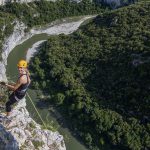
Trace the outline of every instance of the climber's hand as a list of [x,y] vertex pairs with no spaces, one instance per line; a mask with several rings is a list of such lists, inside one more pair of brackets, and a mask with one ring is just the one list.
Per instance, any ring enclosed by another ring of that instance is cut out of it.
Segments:
[[6,84],[6,83],[2,81],[1,83],[0,81],[0,84],[5,86]]

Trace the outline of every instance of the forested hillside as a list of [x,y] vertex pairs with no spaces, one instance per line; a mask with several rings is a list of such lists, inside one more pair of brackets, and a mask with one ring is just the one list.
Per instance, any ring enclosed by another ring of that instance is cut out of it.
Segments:
[[15,16],[28,25],[28,27],[32,27],[38,25],[42,25],[46,23],[48,23],[55,20],[56,19],[64,18],[65,17],[82,15],[95,14],[105,11],[104,6],[102,8],[101,4],[94,4],[96,3],[89,1],[91,0],[84,0],[79,3],[75,2],[70,2],[70,0],[63,0],[54,2],[50,1],[46,1],[42,0],[44,1],[36,1],[31,3],[25,4],[13,3],[9,3],[6,5],[0,8],[0,10],[4,12],[8,12],[15,15]]
[[[37,26],[41,26],[51,22],[57,19],[61,19],[66,17],[84,15],[90,15],[104,12],[108,10],[105,6],[101,6],[101,4],[94,4],[96,3],[89,1],[91,0],[83,0],[83,1],[79,3],[73,2],[68,1],[70,0],[64,0],[55,2],[45,1],[39,1],[33,2],[26,4],[27,3],[21,4],[15,2],[13,3],[8,3],[4,6],[0,6],[0,27],[1,31],[0,38],[0,55],[2,50],[2,45],[4,41],[4,38],[8,37],[13,31],[14,25],[15,25],[15,21],[16,19],[24,23],[27,27],[26,32],[31,28]],[[0,58],[1,60],[1,55]]]
[[76,32],[68,36],[64,35],[57,36],[53,36],[46,42],[42,45],[41,49],[34,59],[31,61],[30,68],[32,70],[33,84],[35,88],[40,89],[50,95],[49,101],[56,104],[59,108],[70,120],[72,127],[82,138],[85,144],[92,150],[98,150],[108,143],[112,145],[112,149],[123,149],[142,150],[150,148],[150,97],[149,95],[150,91],[150,37],[150,3],[145,4],[139,4],[126,7],[106,13],[101,14],[89,23],[83,26]]

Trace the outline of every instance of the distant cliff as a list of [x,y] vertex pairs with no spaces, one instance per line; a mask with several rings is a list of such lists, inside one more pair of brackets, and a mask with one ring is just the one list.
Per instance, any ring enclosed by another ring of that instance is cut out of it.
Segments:
[[30,2],[34,0],[1,0],[0,3],[0,5],[3,5],[7,3],[8,2],[21,2],[19,3],[26,2]]
[[[112,7],[118,7],[118,6],[130,3],[133,3],[139,0],[90,0],[95,2],[98,3],[103,3],[108,4]],[[12,2],[25,3],[36,1],[41,1],[39,0],[1,0],[0,3],[0,5],[4,5],[8,2]],[[83,0],[81,0],[71,0],[69,1],[79,2]],[[45,0],[48,1],[57,1],[55,0]]]
[[139,0],[92,0],[95,1],[97,3],[101,3],[110,5],[112,8],[117,8],[117,7],[126,5],[134,3],[138,1]]
[[[15,2],[22,3],[26,3],[36,1],[41,1],[39,0],[0,0],[0,5],[4,5],[9,2]],[[57,1],[55,0],[46,0],[49,1]]]

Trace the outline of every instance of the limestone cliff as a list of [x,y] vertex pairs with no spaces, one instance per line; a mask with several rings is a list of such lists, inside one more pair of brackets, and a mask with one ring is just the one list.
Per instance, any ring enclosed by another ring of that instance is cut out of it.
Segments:
[[[5,119],[5,114],[2,113],[0,108],[0,116],[1,120],[0,125],[0,150],[15,150],[19,149],[26,150],[38,150],[36,149],[45,150],[66,150],[65,144],[64,143],[63,136],[61,135],[57,132],[53,132],[48,130],[42,129],[40,125],[35,122],[30,116],[25,106],[26,106],[25,99],[21,100],[13,110],[12,114],[10,119],[12,120],[9,124],[6,119],[6,122]],[[6,72],[7,58],[12,49],[17,45],[20,44],[32,36],[36,34],[46,33],[50,35],[56,35],[64,33],[65,34],[69,34],[77,30],[81,23],[82,23],[87,19],[88,19],[95,16],[87,16],[76,22],[63,23],[58,25],[56,25],[52,23],[44,29],[33,29],[28,33],[23,32],[27,28],[24,23],[17,21],[19,20],[13,20],[15,21],[11,24],[14,24],[14,30],[12,34],[8,37],[6,38],[4,44],[3,42],[3,47],[2,60],[0,63],[0,80],[7,80],[6,77]],[[28,60],[33,53],[31,53],[27,55]]]
[[[0,112],[0,150],[15,150],[19,149],[26,150],[38,150],[36,149],[45,150],[66,150],[65,144],[64,143],[63,136],[58,133],[59,132],[54,132],[44,129],[31,118],[25,106],[26,106],[25,100],[26,99],[22,100],[17,104],[13,110],[11,117],[10,115],[10,120],[5,119],[5,114],[2,112],[6,111],[1,108],[5,107],[0,106],[1,107]],[[22,42],[27,38],[31,36],[33,34],[29,33],[27,35],[24,31],[27,27],[22,23],[16,20],[11,24],[14,24],[14,31],[10,36],[6,38],[4,44],[3,42],[3,47],[2,60],[0,63],[0,71],[1,69],[0,76],[0,80],[7,80],[6,77],[6,73],[5,75],[6,70],[5,66],[7,65],[7,58],[12,49],[17,45]],[[24,36],[28,36],[25,38],[24,40]]]
[[12,114],[9,119],[11,120],[6,120],[3,113],[1,113],[0,118],[1,118],[0,129],[0,149],[7,150],[12,149],[10,150],[15,150],[19,149],[24,150],[38,150],[36,149],[43,150],[66,150],[63,138],[64,137],[57,132],[53,132],[49,130],[45,129],[42,129],[40,125],[35,122],[30,116],[27,110],[26,109],[26,104],[25,99],[24,99],[20,101],[14,109],[13,108]]
[[[120,6],[122,3],[127,2],[129,1],[127,0],[128,1],[118,0],[90,0],[93,1],[98,2],[99,3],[104,2],[111,5],[116,6]],[[41,1],[39,0],[1,0],[0,3],[0,5],[4,5],[8,2],[12,2],[25,3],[36,1]],[[83,0],[71,0],[69,1],[74,1],[79,2]],[[57,1],[55,0],[46,0],[49,1]]]
[[[22,3],[26,3],[36,1],[41,1],[39,0],[0,0],[0,5],[4,5],[9,2],[15,2]],[[46,0],[49,1],[57,1],[55,0]]]

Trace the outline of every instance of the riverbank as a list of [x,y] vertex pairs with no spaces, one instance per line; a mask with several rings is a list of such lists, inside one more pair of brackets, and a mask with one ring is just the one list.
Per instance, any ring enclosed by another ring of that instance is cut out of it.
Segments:
[[[35,32],[33,33],[27,33],[29,34],[21,32],[21,36],[18,36],[17,40],[14,38],[20,31],[16,33],[12,33],[14,34],[9,37],[10,38],[9,41],[11,41],[12,40],[14,44],[16,41],[16,45],[11,45],[11,46],[8,44],[12,42],[7,42],[7,45],[4,45],[5,51],[4,50],[3,60],[5,61],[1,63],[3,63],[3,67],[7,64],[7,58],[9,54],[12,50],[12,48],[19,44],[23,43],[27,38],[34,37],[35,33],[36,34],[35,30],[31,30]],[[60,34],[63,33],[68,34],[72,32],[78,28],[83,21],[87,19],[88,18],[83,18],[85,19],[82,19],[78,21],[71,23],[67,23],[59,24],[56,28]],[[49,31],[49,34],[57,34],[57,30],[54,31],[56,32],[50,32],[54,30],[54,27],[51,27],[51,29]],[[6,71],[4,71],[2,75],[1,74],[1,79],[5,79],[2,77],[6,76]],[[13,69],[14,68],[14,64],[13,67],[11,66],[11,71],[14,72],[17,70]],[[14,55],[13,58],[16,62],[16,59],[14,59],[14,56],[17,56],[17,59],[20,59],[18,55]],[[33,56],[33,53],[31,54],[31,53],[27,55],[28,59],[32,54]],[[7,67],[11,65],[12,64],[13,64],[12,61],[10,62],[12,63],[8,63]],[[42,33],[42,31],[40,30],[38,30],[38,33]],[[48,29],[45,29],[44,32],[47,32],[48,30]],[[0,68],[3,70],[3,69],[6,70],[4,68]],[[24,37],[23,35],[28,35]],[[32,51],[31,49],[30,53]],[[62,29],[64,30],[61,30]],[[69,29],[71,30],[68,30]]]
[[[44,28],[35,29],[31,29],[30,33],[31,33],[30,37],[25,38],[26,40],[32,36],[38,34],[44,34],[44,33],[48,35],[52,35],[67,34],[65,35],[70,34],[77,30],[82,23],[86,20],[91,19],[89,18],[93,18],[96,16],[87,16],[83,18],[82,18],[78,21],[74,22],[64,23],[52,26],[53,23],[47,26],[46,26],[45,30]],[[42,42],[45,42],[43,41],[38,41],[38,42],[34,44],[32,48],[30,48],[27,52],[26,58],[29,62],[30,59],[36,52],[39,46]],[[24,40],[20,42],[20,44],[24,42]],[[65,19],[62,21],[66,21]]]
[[[7,80],[5,75],[6,71],[5,67],[7,64],[7,58],[12,49],[18,45],[22,44],[23,42],[27,40],[33,36],[37,34],[41,34],[44,33],[50,35],[56,35],[64,33],[65,34],[69,34],[77,30],[81,23],[85,22],[84,21],[93,17],[96,17],[94,16],[86,16],[84,17],[78,21],[67,23],[64,22],[67,20],[63,19],[64,23],[57,25],[56,26],[53,22],[46,26],[48,27],[44,28],[32,29],[27,33],[26,34],[25,29],[27,29],[27,25],[26,27],[25,24],[16,20],[16,24],[14,28],[14,32],[6,39],[3,45],[2,60],[0,63],[0,68],[2,71],[0,75],[0,80]],[[53,25],[55,26],[52,26]]]

